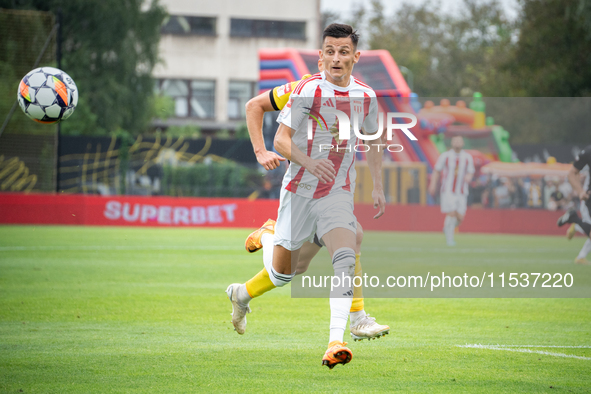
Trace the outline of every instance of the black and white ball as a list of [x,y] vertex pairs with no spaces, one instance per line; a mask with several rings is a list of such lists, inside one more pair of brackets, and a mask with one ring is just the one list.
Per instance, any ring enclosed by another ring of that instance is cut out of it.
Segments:
[[75,83],[71,77],[63,71],[59,69],[51,67],[42,67],[31,71],[22,79],[19,85],[17,96],[20,107],[27,116],[37,122],[49,124],[58,122],[66,119],[71,116],[78,102],[78,91]]

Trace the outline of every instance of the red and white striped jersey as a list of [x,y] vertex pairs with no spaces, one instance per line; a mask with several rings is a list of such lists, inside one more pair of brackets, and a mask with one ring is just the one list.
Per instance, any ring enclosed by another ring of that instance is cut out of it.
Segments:
[[468,184],[464,181],[466,174],[473,174],[475,170],[472,156],[462,149],[458,154],[452,148],[440,155],[436,163],[435,168],[436,171],[440,171],[442,175],[441,182],[441,193],[450,193],[466,195],[468,194]]
[[[353,113],[357,113],[359,125],[369,134],[376,133],[378,129],[377,118],[378,106],[375,92],[370,87],[351,76],[349,86],[339,87],[327,81],[324,71],[300,82],[294,90],[287,105],[282,110],[277,121],[293,129],[292,144],[313,159],[328,159],[332,161],[337,175],[333,182],[325,184],[298,164],[292,162],[283,179],[283,187],[296,194],[308,198],[323,198],[333,191],[342,190],[353,193],[355,189],[355,147],[359,141],[351,129],[349,139],[339,140],[338,125],[336,115],[324,112],[322,108],[331,108],[339,110],[347,114],[353,126]],[[308,123],[311,123],[311,139],[308,138]]]

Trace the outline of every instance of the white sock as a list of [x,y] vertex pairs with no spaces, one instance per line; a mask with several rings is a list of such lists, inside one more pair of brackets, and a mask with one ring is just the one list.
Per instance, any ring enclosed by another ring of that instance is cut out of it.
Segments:
[[444,232],[446,239],[447,244],[451,244],[454,242],[454,238],[455,226],[457,222],[457,218],[450,216],[446,216],[444,223]]
[[273,240],[275,235],[268,233],[264,233],[261,238],[261,242],[263,246],[262,250],[263,252],[263,258],[264,266],[269,274],[272,267],[274,248]]
[[330,330],[329,343],[335,341],[343,342],[344,334],[349,316],[349,312],[352,304],[352,298],[348,297],[344,298],[331,297],[330,300],[331,317],[330,324]]
[[363,310],[355,312],[350,312],[350,324],[351,326],[355,326],[359,320],[363,319],[366,315],[366,312]]
[[577,224],[575,224],[575,230],[580,233],[586,235],[583,229]]
[[577,259],[584,259],[591,250],[591,239],[588,238],[584,244],[582,248],[577,257]]
[[239,303],[245,306],[249,304],[250,300],[252,300],[246,288],[246,284],[242,284],[238,287],[236,296]]
[[342,280],[339,286],[334,288],[331,293],[330,304],[331,313],[329,343],[335,341],[343,342],[344,334],[346,328],[353,299],[353,282],[355,262],[355,253],[353,249],[344,247],[334,252],[332,262],[333,260],[334,275]]

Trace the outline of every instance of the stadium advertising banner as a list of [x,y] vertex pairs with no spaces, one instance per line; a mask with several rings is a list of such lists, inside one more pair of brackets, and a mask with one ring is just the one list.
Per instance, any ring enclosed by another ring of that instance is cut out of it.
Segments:
[[265,200],[251,201],[244,199],[202,198],[141,197],[131,196],[118,196],[108,197],[79,195],[3,194],[0,197],[1,223],[12,224],[54,224],[87,225],[141,226],[212,227],[252,227],[259,223],[261,216],[272,217],[276,215],[278,202],[274,200]]
[[[101,196],[0,193],[0,224],[43,224],[181,227],[238,227],[251,228],[259,226],[261,218],[276,218],[279,200],[260,199],[252,201],[245,199],[117,196],[105,197]],[[461,231],[468,233],[499,233],[520,234],[563,235],[563,230],[555,225],[556,213],[551,211],[518,209],[470,209]],[[414,204],[406,205],[388,205],[383,220],[372,220],[374,209],[371,204],[355,204],[355,213],[364,229],[379,231],[420,231],[439,232],[443,223],[443,218],[439,213],[439,207]]]

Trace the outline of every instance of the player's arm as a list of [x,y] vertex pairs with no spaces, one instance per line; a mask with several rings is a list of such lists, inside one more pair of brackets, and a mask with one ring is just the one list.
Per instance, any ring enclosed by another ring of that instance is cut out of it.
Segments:
[[464,182],[469,184],[472,180],[475,172],[475,168],[472,156],[470,154],[468,157],[468,162],[466,174],[464,178]]
[[282,155],[289,160],[303,167],[316,177],[323,183],[328,183],[335,179],[335,175],[334,164],[329,159],[313,159],[302,152],[296,145],[292,143],[292,137],[296,131],[282,123],[281,122],[275,136],[274,145],[275,149]]
[[431,176],[431,180],[428,189],[428,191],[430,195],[435,196],[438,183],[440,178],[440,174],[443,169],[444,163],[444,154],[441,154],[438,159],[433,169]]
[[570,170],[568,174],[568,179],[576,195],[582,200],[586,200],[590,197],[588,192],[583,189],[582,184],[580,178],[580,171],[573,165]]
[[258,162],[267,170],[271,170],[276,168],[280,165],[280,161],[284,161],[285,159],[273,152],[268,151],[265,146],[262,129],[263,123],[264,113],[275,110],[271,102],[269,92],[264,92],[248,101],[245,107],[246,111],[246,122],[251,142]]
[[439,181],[440,175],[440,171],[434,169],[431,175],[431,178],[428,190],[430,195],[434,196],[436,193],[436,189]]
[[[369,168],[373,183],[372,197],[374,202],[374,207],[380,210],[373,218],[376,219],[382,216],[385,212],[385,198],[382,181],[382,173],[383,151],[378,145],[383,141],[383,138],[379,138],[376,140],[369,139],[374,142],[369,142],[370,148],[366,154]],[[383,130],[379,130],[379,125],[377,121],[378,109],[377,97],[372,97],[370,100],[368,114],[364,120],[362,130],[365,135],[375,135],[379,131],[383,137]]]
[[369,143],[370,147],[366,154],[368,164],[373,183],[372,197],[374,201],[374,208],[379,208],[379,212],[373,217],[376,219],[382,216],[385,212],[385,197],[383,189],[382,174],[383,150],[379,148],[378,144],[381,143],[381,139],[374,144]]

